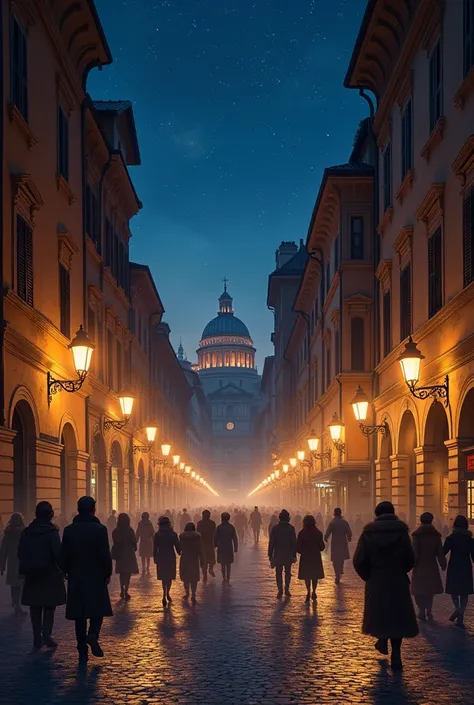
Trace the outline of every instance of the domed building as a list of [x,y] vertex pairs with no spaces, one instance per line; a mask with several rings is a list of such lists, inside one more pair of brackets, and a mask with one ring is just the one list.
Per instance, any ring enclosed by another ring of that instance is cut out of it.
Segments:
[[255,435],[255,424],[260,406],[260,379],[255,364],[255,349],[247,326],[234,314],[232,298],[227,290],[227,281],[224,279],[224,291],[220,297],[218,314],[204,328],[198,350],[198,370],[203,390],[211,407],[212,429],[211,447],[212,473],[217,485],[224,491],[229,501],[234,493],[237,500],[242,498],[242,493],[246,492],[251,484],[258,455],[258,440]]

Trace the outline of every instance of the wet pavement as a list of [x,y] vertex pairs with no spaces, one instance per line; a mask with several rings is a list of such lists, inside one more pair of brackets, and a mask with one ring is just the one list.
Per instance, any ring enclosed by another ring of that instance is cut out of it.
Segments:
[[8,591],[1,582],[0,601],[0,704],[72,705],[107,704],[266,705],[312,704],[374,705],[474,705],[474,603],[468,607],[465,632],[449,623],[450,601],[445,595],[435,599],[435,623],[421,625],[420,637],[405,642],[403,653],[405,668],[402,674],[392,674],[389,664],[374,651],[373,640],[360,634],[364,586],[348,565],[341,587],[335,586],[330,562],[325,558],[326,579],[319,584],[317,606],[304,604],[305,586],[293,579],[291,599],[277,601],[273,573],[267,564],[265,539],[258,547],[244,545],[236,558],[230,587],[222,585],[220,575],[198,590],[198,605],[183,603],[181,583],[173,584],[173,606],[163,609],[158,582],[153,575],[149,578],[133,577],[131,589],[132,600],[126,604],[120,602],[116,577],[110,589],[116,617],[106,620],[102,636],[105,659],[91,659],[85,667],[78,667],[72,623],[66,622],[63,608],[58,608],[54,635],[60,644],[56,652],[31,655],[31,634],[29,620],[11,616]]

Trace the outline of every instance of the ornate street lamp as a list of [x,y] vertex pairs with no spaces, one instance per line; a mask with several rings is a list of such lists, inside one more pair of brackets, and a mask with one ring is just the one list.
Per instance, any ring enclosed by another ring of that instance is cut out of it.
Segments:
[[312,461],[310,460],[306,460],[305,457],[305,452],[304,450],[300,450],[298,451],[297,452],[297,457],[298,461],[303,467],[308,468],[312,467]]
[[345,443],[341,440],[342,430],[344,426],[343,422],[338,417],[337,413],[334,413],[333,419],[328,425],[332,441],[335,448],[341,453],[345,453]]
[[92,356],[95,346],[85,332],[81,324],[79,329],[68,347],[72,352],[74,364],[77,376],[77,380],[56,380],[49,371],[47,375],[48,407],[50,406],[53,395],[62,390],[71,393],[73,393],[80,390],[88,374],[91,362]]
[[173,455],[173,466],[177,467],[180,466],[180,455]]
[[379,425],[366,425],[364,422],[366,421],[368,412],[369,400],[363,389],[359,385],[351,402],[355,417],[359,424],[359,427],[362,433],[366,436],[374,435],[374,434],[379,433],[386,437],[389,431],[388,424],[385,422]]
[[315,431],[311,430],[311,436],[308,440],[308,444],[311,454],[312,458],[319,460],[326,459],[330,462],[332,457],[332,453],[330,449],[322,453],[318,453],[319,442],[319,438],[315,436],[314,432]]
[[296,468],[297,463],[297,459],[295,458],[290,458],[289,461],[290,465],[293,469]]
[[405,348],[398,358],[401,366],[404,379],[412,395],[416,398],[424,400],[432,396],[434,401],[441,399],[445,399],[445,406],[449,407],[449,375],[445,376],[444,384],[434,385],[430,386],[416,387],[419,381],[421,361],[424,357],[410,336]]
[[104,420],[103,425],[104,433],[107,433],[112,427],[116,430],[120,430],[127,425],[130,419],[135,401],[135,394],[128,388],[124,388],[119,395],[119,401],[122,413],[122,419],[118,420],[114,420],[107,417]]
[[289,470],[289,465],[287,464],[283,464],[282,467],[284,473],[287,474]]
[[146,453],[150,452],[157,433],[157,427],[152,425],[147,425],[145,430],[146,430],[147,441],[148,441],[147,445],[133,445],[133,452],[134,454],[139,452]]

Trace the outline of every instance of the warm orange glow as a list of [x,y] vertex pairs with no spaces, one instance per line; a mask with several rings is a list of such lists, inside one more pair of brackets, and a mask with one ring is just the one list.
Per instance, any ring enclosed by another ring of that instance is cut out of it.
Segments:
[[150,444],[154,442],[156,435],[157,431],[157,427],[153,426],[147,426],[146,429],[146,433],[147,439]]
[[185,469],[186,474],[190,474],[191,472],[191,466],[186,466]]
[[315,437],[311,437],[313,438],[308,439],[308,445],[311,452],[317,452],[319,444],[319,438]]
[[178,455],[173,455],[173,465],[178,466],[180,463],[180,456]]
[[338,441],[341,439],[342,429],[344,425],[340,420],[336,412],[332,420],[329,425],[330,434],[333,441]]
[[74,338],[68,346],[73,355],[74,365],[77,373],[79,377],[84,377],[88,373],[90,366],[93,352],[95,347],[81,325]]
[[123,417],[128,418],[131,416],[135,399],[135,395],[128,389],[121,391],[119,395],[119,401]]
[[299,450],[298,452],[297,450],[297,458],[300,462],[304,460],[305,456],[305,452],[303,450]]
[[297,459],[295,458],[290,458],[290,460],[289,461],[292,468],[295,468],[297,464]]
[[161,449],[162,454],[166,457],[169,456],[171,450],[171,446],[172,445],[164,443],[166,444],[162,444]]
[[287,464],[283,464],[282,468],[284,473],[288,473],[289,469],[289,465]]
[[368,412],[369,400],[367,396],[363,390],[360,385],[359,385],[351,402],[350,402],[354,412],[355,417],[357,421],[362,422],[366,421]]

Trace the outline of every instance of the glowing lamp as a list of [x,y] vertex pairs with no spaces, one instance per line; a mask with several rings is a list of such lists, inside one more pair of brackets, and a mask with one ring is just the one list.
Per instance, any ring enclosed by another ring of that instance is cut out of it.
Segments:
[[82,324],[80,327],[75,336],[68,347],[72,352],[75,369],[79,378],[82,378],[86,376],[89,370],[93,353],[95,346],[84,330]]
[[135,399],[135,395],[128,389],[123,389],[119,395],[119,401],[123,417],[128,418],[131,416]]
[[295,468],[297,464],[297,459],[295,458],[290,458],[289,462],[292,468]]
[[181,471],[185,470],[185,464],[184,462],[180,462],[179,466]]
[[344,425],[342,421],[338,417],[337,413],[335,413],[331,422],[328,424],[330,433],[332,440],[336,442],[340,441],[341,437],[342,429]]
[[419,379],[421,361],[424,357],[413,341],[411,335],[408,342],[407,342],[403,351],[398,358],[400,363],[405,381],[409,387],[416,387]]
[[186,466],[185,469],[186,474],[190,474],[191,472],[191,466]]
[[313,437],[309,439],[308,440],[308,445],[311,452],[317,452],[319,445],[319,438],[317,437]]
[[289,465],[287,464],[283,464],[282,468],[284,473],[288,473],[289,467]]
[[162,455],[166,457],[169,456],[171,448],[171,445],[169,444],[162,444],[161,449]]
[[194,478],[196,477],[196,475],[195,471],[192,471],[191,473],[191,477]]
[[147,426],[146,429],[146,434],[148,442],[151,444],[154,442],[156,435],[157,431],[157,427],[155,426]]
[[304,461],[305,456],[305,452],[303,450],[299,450],[298,452],[297,450],[297,458],[299,462]]
[[276,470],[275,473],[275,477],[278,479],[280,475],[280,471],[278,470]]
[[367,418],[368,408],[369,404],[369,400],[367,396],[363,390],[360,385],[359,385],[352,400],[350,402],[354,412],[355,417],[358,422],[365,422]]

